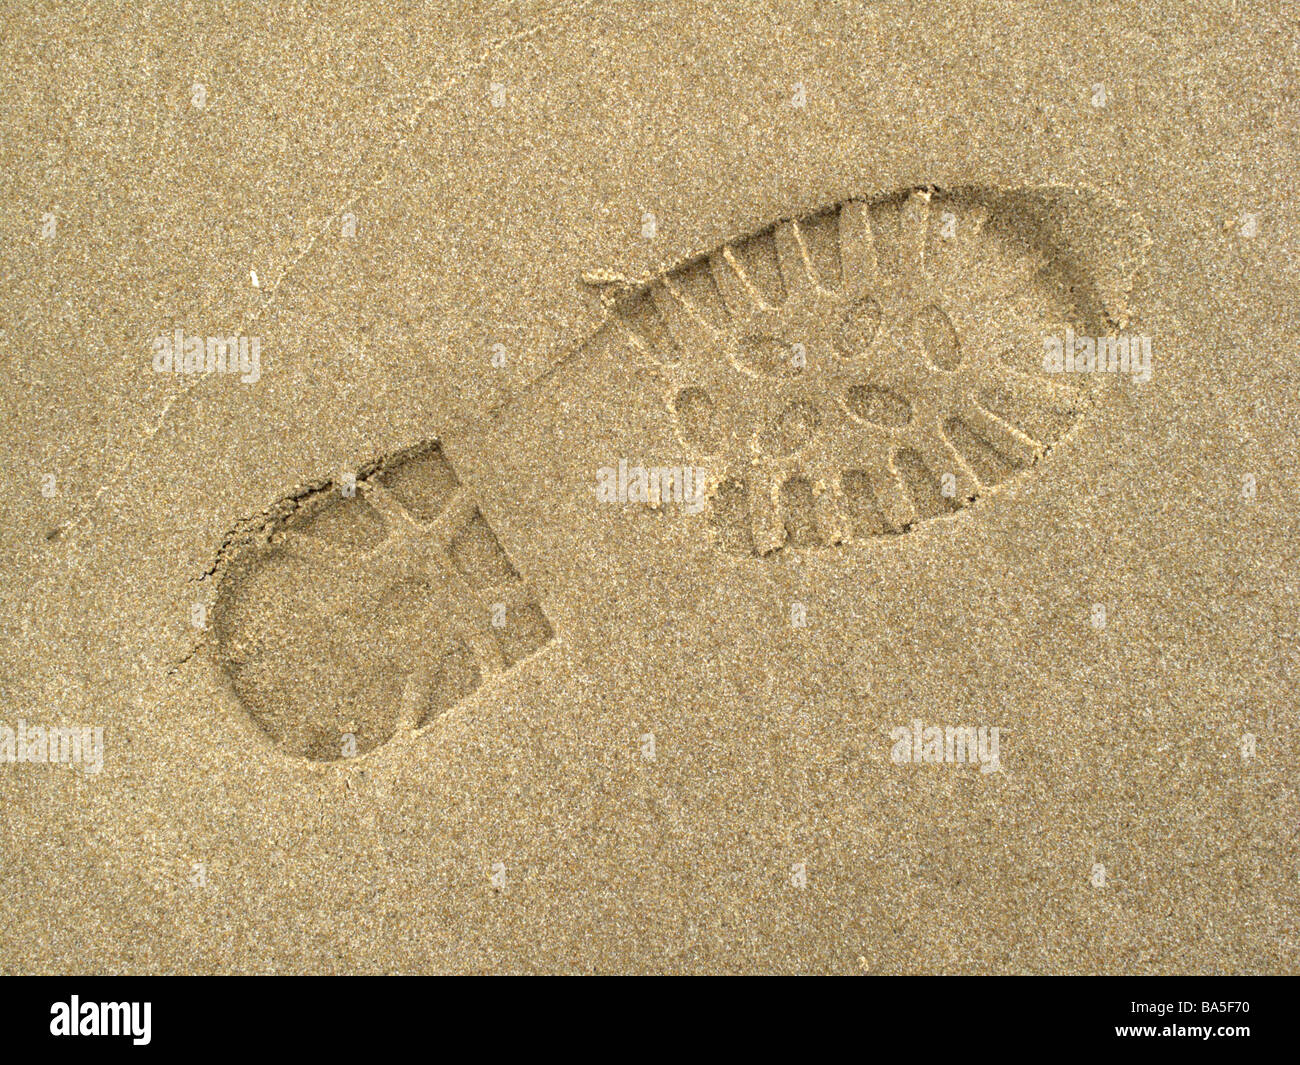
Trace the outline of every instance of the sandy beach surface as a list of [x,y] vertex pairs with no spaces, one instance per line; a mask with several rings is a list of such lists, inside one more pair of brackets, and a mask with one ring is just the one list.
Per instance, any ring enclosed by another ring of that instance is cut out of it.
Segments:
[[20,6],[0,13],[0,333],[5,349],[0,547],[0,972],[1296,973],[1300,939],[1297,683],[1297,11],[1287,4],[598,3],[395,5]]

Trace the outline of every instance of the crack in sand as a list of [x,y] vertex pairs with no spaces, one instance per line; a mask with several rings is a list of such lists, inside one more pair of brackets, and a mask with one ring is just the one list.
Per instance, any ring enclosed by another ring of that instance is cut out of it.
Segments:
[[[340,206],[336,207],[299,254],[283,267],[256,309],[244,315],[240,330],[241,335],[259,321],[264,311],[273,306],[280,289],[331,230],[335,222],[361,200],[375,193],[388,179],[397,160],[428,109],[443,98],[468,74],[481,69],[500,53],[519,43],[559,28],[591,5],[592,0],[579,0],[573,3],[559,3],[546,10],[538,22],[492,43],[476,58],[459,67],[421,101],[405,122],[406,132],[399,135],[386,154],[387,159],[373,180],[354,189]],[[112,476],[102,483],[89,500],[76,507],[71,517],[58,531],[63,544],[69,543],[75,533],[87,524],[102,498],[123,483],[150,442],[162,430],[179,402],[189,398],[207,374],[191,377],[164,402],[152,424],[145,429],[138,443],[119,464]],[[566,8],[566,16],[550,24],[544,20]],[[367,164],[364,155],[353,170],[358,170]],[[393,101],[413,94],[409,92],[393,96]]]

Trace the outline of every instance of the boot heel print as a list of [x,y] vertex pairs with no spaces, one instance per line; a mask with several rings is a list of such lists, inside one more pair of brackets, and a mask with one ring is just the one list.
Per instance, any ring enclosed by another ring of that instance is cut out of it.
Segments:
[[294,506],[290,515],[267,530],[264,542],[243,551],[224,577],[213,612],[217,655],[245,712],[283,752],[315,760],[332,760],[369,752],[398,735],[422,729],[490,679],[548,643],[554,635],[550,623],[437,444],[429,443],[397,455],[359,477],[350,499],[334,484]]

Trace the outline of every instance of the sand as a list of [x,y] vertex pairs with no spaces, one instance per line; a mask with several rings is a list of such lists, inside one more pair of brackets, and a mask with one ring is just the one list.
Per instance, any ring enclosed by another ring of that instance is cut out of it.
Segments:
[[[0,742],[0,972],[602,972],[1295,973],[1300,936],[1294,443],[1296,13],[1273,5],[584,4],[461,3],[439,15],[372,4],[346,13],[117,7],[4,14],[0,324],[6,347]],[[87,728],[53,765],[36,727]]]

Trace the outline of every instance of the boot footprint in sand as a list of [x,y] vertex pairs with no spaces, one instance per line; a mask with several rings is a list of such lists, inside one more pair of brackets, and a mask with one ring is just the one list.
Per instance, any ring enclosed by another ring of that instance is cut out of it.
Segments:
[[[690,459],[710,472],[704,489],[707,536],[760,565],[784,548],[841,550],[882,535],[908,533],[966,508],[1037,463],[1093,403],[1096,375],[1062,374],[1075,363],[1076,337],[1097,338],[1126,322],[1127,272],[1086,267],[1105,258],[1071,240],[1081,231],[1113,250],[1112,229],[1076,217],[1092,208],[1073,191],[905,190],[773,224],[619,293],[605,325],[661,379],[665,411]],[[217,656],[248,715],[281,751],[316,760],[347,758],[423,729],[490,679],[546,645],[555,635],[542,609],[436,443],[396,454],[358,477],[351,499],[337,483],[288,500],[223,567],[213,620]],[[1128,342],[1113,338],[1107,354],[1090,352],[1090,368],[1129,371],[1140,365]],[[1051,338],[1057,338],[1062,366],[1050,366]]]

